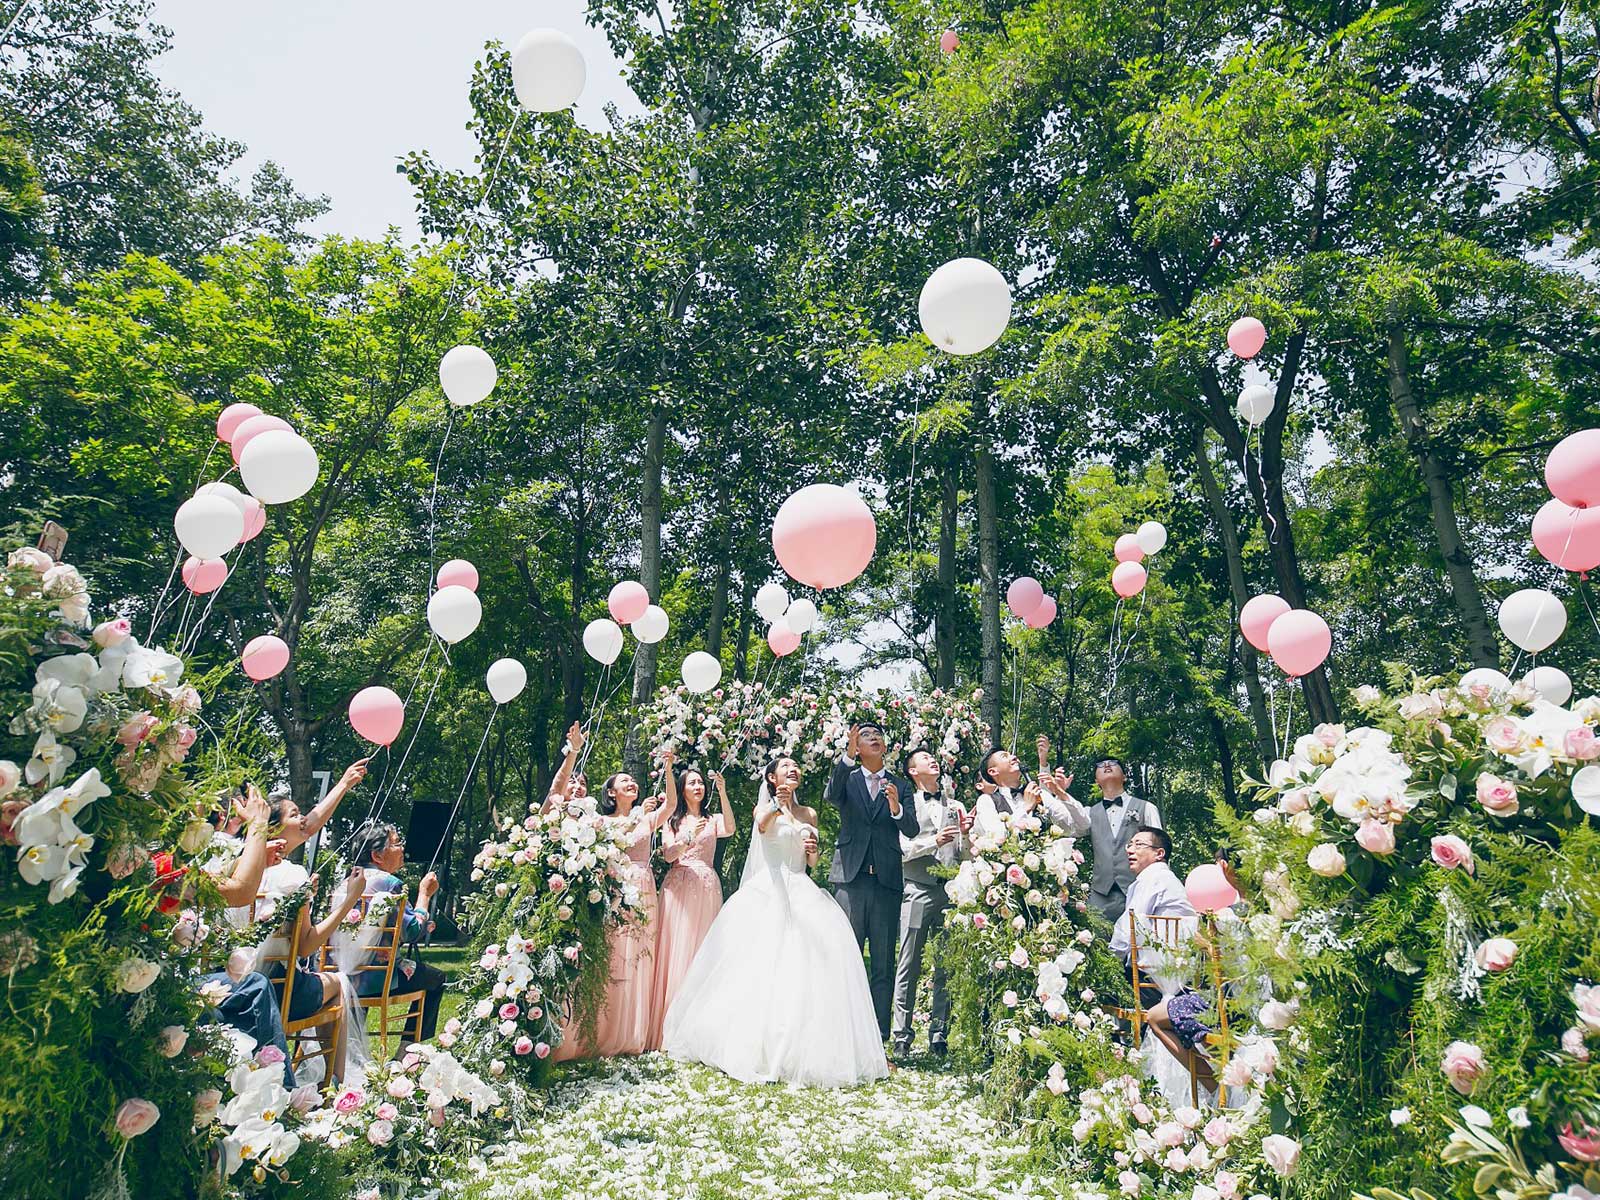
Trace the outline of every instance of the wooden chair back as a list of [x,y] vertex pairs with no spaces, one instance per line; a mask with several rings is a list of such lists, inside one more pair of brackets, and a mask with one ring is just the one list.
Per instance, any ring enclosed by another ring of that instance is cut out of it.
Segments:
[[[378,1033],[384,1056],[388,1057],[390,1036],[403,1036],[407,1025],[412,1026],[409,1041],[419,1041],[425,992],[420,989],[412,989],[399,968],[404,941],[404,928],[408,897],[406,891],[394,893],[392,910],[385,915],[379,935],[355,973],[358,1001],[364,1011],[377,1009],[379,1013]],[[373,976],[381,977],[381,986],[376,993],[364,994],[366,979]],[[358,901],[357,909],[364,919],[375,896],[369,895]]]
[[[288,920],[287,953],[269,953],[261,955],[264,966],[280,962],[284,968],[281,984],[279,1011],[286,1039],[291,1045],[291,1066],[296,1067],[307,1058],[324,1058],[326,1065],[324,1081],[331,1086],[343,1034],[344,1006],[342,996],[336,996],[316,1012],[298,1020],[290,1017],[295,978],[301,970],[301,931],[308,923],[310,906],[308,901]],[[305,1047],[307,1033],[319,1027],[332,1029],[331,1036],[319,1037],[318,1050],[313,1054],[307,1054]]]

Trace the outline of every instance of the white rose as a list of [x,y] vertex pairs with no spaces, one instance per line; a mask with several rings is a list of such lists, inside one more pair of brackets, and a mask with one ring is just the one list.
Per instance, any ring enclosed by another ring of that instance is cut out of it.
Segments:
[[1332,878],[1343,874],[1346,868],[1346,859],[1337,846],[1324,843],[1313,848],[1307,855],[1307,866],[1315,873],[1321,876]]
[[1275,1173],[1284,1178],[1292,1177],[1297,1170],[1301,1151],[1300,1143],[1288,1137],[1278,1134],[1270,1134],[1262,1140],[1262,1149],[1263,1157],[1267,1164]]
[[137,957],[130,957],[119,964],[115,975],[117,987],[125,993],[138,994],[147,989],[159,975],[161,968],[159,964]]

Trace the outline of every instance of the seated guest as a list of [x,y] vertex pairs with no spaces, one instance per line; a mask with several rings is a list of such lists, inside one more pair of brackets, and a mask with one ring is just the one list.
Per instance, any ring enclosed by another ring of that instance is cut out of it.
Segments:
[[363,758],[349,765],[336,785],[308,813],[302,814],[287,788],[274,789],[269,796],[270,822],[274,828],[281,828],[285,843],[284,856],[290,855],[325,826],[347,794],[364,779],[369,759]]
[[[1109,947],[1131,965],[1130,917],[1195,917],[1197,913],[1189,901],[1183,884],[1170,867],[1171,840],[1162,828],[1141,825],[1127,843],[1126,858],[1133,876],[1124,913],[1115,923]],[[1157,1004],[1161,997],[1160,988],[1141,985],[1141,997],[1147,1007]]]
[[[394,824],[369,821],[358,831],[355,842],[356,861],[367,870],[366,895],[404,893],[405,887],[397,873],[404,863],[404,838]],[[436,966],[423,962],[403,958],[395,964],[391,992],[424,991],[419,1042],[433,1039],[446,976]],[[420,880],[416,904],[406,906],[402,929],[402,941],[415,942],[423,937],[435,927],[429,909],[439,886],[437,875],[431,871]],[[379,995],[382,990],[382,972],[364,971],[358,973],[358,994],[365,996]],[[403,1051],[397,1046],[396,1057]]]

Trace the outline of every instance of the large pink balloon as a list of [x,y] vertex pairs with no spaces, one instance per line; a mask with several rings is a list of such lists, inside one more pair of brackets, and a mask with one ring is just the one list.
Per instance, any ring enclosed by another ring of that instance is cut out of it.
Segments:
[[628,625],[642,617],[650,602],[648,593],[642,584],[636,581],[628,580],[617,583],[611,590],[608,597],[608,609],[613,619],[620,625]]
[[1246,602],[1240,612],[1239,619],[1240,628],[1247,641],[1258,650],[1264,652],[1268,650],[1268,636],[1271,625],[1282,615],[1290,611],[1290,605],[1278,595],[1269,593],[1257,596]]
[[1545,474],[1547,485],[1553,496],[1570,506],[1581,508],[1600,506],[1600,428],[1579,431],[1565,438],[1552,450],[1547,460]]
[[261,414],[261,410],[256,406],[248,403],[235,403],[225,407],[218,416],[216,424],[217,438],[224,442],[231,442],[233,435],[241,423],[247,419]]
[[1216,913],[1231,906],[1240,899],[1238,892],[1228,881],[1221,867],[1215,863],[1205,863],[1194,868],[1188,875],[1185,881],[1186,895],[1193,908],[1199,912]]
[[1557,499],[1551,499],[1539,511],[1532,523],[1532,539],[1539,552],[1548,560],[1566,570],[1584,572],[1600,566],[1600,508],[1573,508]]
[[1237,357],[1248,360],[1260,352],[1266,342],[1266,330],[1261,321],[1253,317],[1242,317],[1232,323],[1227,334],[1227,341],[1230,348]]
[[189,556],[185,561],[181,570],[182,583],[194,594],[207,594],[216,590],[227,580],[228,568],[226,562],[221,559],[205,559]]
[[775,656],[783,657],[795,651],[801,644],[801,635],[794,631],[780,620],[769,627],[767,638],[769,647]]
[[1117,562],[1140,562],[1144,556],[1144,552],[1138,542],[1137,535],[1131,532],[1120,535],[1117,539],[1114,546],[1114,554]]
[[246,674],[253,680],[262,681],[273,678],[287,666],[290,656],[289,648],[282,639],[274,635],[261,635],[248,642],[241,653],[241,664]]
[[1113,572],[1111,579],[1113,588],[1120,597],[1129,598],[1141,592],[1147,582],[1147,570],[1138,562],[1120,562]]
[[1007,590],[1007,603],[1014,616],[1025,621],[1037,609],[1044,598],[1044,593],[1041,585],[1034,577],[1022,576],[1012,581]]
[[1292,609],[1273,621],[1268,633],[1268,650],[1277,665],[1293,678],[1304,676],[1318,668],[1326,658],[1331,648],[1331,632],[1327,624],[1318,614],[1306,609]]
[[245,448],[254,437],[270,430],[294,431],[288,422],[279,417],[268,414],[259,414],[247,418],[235,428],[230,443],[233,461],[237,465]]
[[437,587],[441,589],[451,586],[462,586],[475,593],[480,582],[479,573],[473,564],[464,559],[452,559],[444,563],[439,569],[437,575]]
[[1046,595],[1042,599],[1037,608],[1028,617],[1024,618],[1026,624],[1032,629],[1042,629],[1049,625],[1056,617],[1058,610],[1057,603],[1053,597]]
[[810,586],[824,589],[842,586],[856,579],[871,561],[876,545],[876,526],[869,508],[856,492],[838,485],[814,483],[795,492],[784,501],[773,522],[772,543],[778,561],[792,578]]
[[349,716],[352,727],[360,736],[380,746],[389,746],[400,733],[404,722],[404,704],[395,692],[384,686],[370,686],[360,691],[353,697],[349,707]]
[[244,496],[244,527],[240,542],[247,542],[255,538],[264,530],[266,519],[266,507],[261,501],[252,496]]

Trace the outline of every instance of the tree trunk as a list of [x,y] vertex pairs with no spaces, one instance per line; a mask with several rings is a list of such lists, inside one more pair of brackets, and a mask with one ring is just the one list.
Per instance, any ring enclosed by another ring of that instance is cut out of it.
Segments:
[[[653,599],[660,598],[661,565],[662,474],[667,417],[664,406],[657,404],[652,410],[648,427],[641,485],[641,532],[640,581]],[[645,751],[640,742],[639,712],[650,702],[655,688],[658,645],[639,643],[635,652],[632,700],[623,756],[625,769],[638,778],[644,778],[647,765]]]
[[731,580],[731,521],[725,516],[728,500],[727,485],[719,479],[716,494],[716,563],[705,643],[707,652],[720,660],[722,650]]
[[[1212,469],[1205,426],[1196,425],[1194,446],[1197,478],[1215,520],[1223,545],[1235,616],[1250,598],[1238,531]],[[1276,756],[1275,739],[1260,679],[1258,651],[1248,642],[1241,639],[1241,659],[1249,710],[1256,734],[1257,748],[1265,771]]]
[[988,444],[980,442],[976,455],[976,479],[979,555],[981,638],[981,677],[984,694],[980,711],[990,728],[991,745],[999,745],[1002,740],[1002,652],[999,571],[999,544],[993,456]]
[[[305,722],[294,716],[282,723],[282,732],[289,771],[291,792],[296,804],[302,812],[309,812],[317,800],[312,775],[314,760],[311,736]],[[388,753],[392,754],[398,753],[391,747]]]
[[943,472],[937,571],[937,608],[935,614],[936,674],[935,686],[948,690],[954,687],[955,678],[957,591],[956,587],[957,567],[956,561],[959,506],[958,475],[951,464]]
[[1499,649],[1458,523],[1451,484],[1443,463],[1430,446],[1429,432],[1409,382],[1408,352],[1403,330],[1392,324],[1387,337],[1388,387],[1403,436],[1419,466],[1427,487],[1433,526],[1450,583],[1452,596],[1467,640],[1469,653],[1475,667],[1496,667],[1499,662]]

